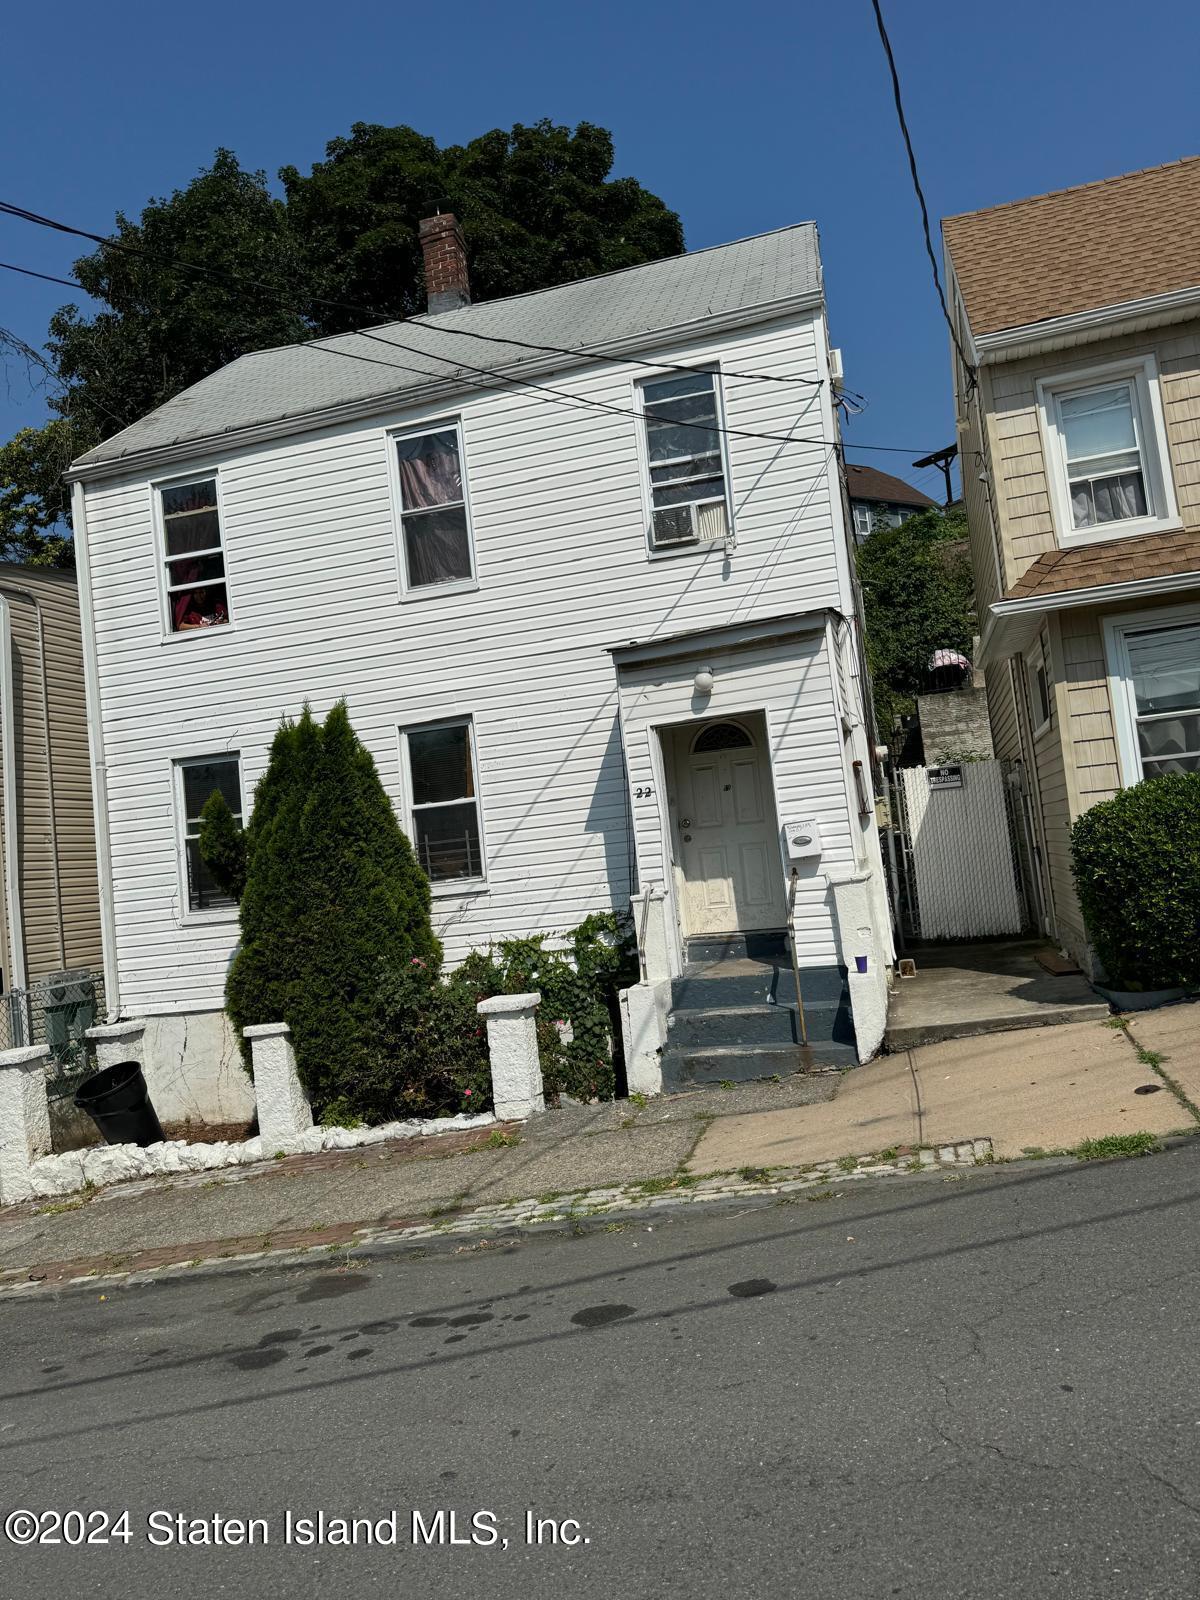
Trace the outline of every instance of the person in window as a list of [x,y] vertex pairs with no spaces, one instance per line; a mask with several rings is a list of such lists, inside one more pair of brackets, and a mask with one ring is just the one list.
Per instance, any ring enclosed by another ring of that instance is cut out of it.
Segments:
[[172,621],[174,631],[184,631],[220,625],[228,623],[227,595],[223,584],[193,589],[172,596]]

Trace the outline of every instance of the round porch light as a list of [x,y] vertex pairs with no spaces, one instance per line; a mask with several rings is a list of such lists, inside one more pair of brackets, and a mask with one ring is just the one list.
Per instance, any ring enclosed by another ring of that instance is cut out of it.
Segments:
[[701,695],[709,695],[713,690],[715,683],[714,674],[708,670],[701,670],[695,674],[693,682],[694,690]]

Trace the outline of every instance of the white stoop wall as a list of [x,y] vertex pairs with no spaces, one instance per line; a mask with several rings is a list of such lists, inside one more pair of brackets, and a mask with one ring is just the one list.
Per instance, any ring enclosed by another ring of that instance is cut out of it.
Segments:
[[[794,444],[730,436],[728,450],[736,548],[648,557],[637,419],[552,403],[512,389],[173,463],[161,478],[218,468],[232,626],[163,637],[150,477],[101,481],[83,491],[107,783],[116,973],[122,1014],[151,1016],[218,1009],[238,927],[230,915],[186,912],[171,764],[185,757],[240,751],[247,811],[279,720],[309,701],[319,717],[341,696],[406,826],[398,728],[466,714],[474,719],[488,887],[436,895],[434,920],[452,961],[493,938],[570,928],[592,911],[625,906],[635,883],[611,646],[734,622],[851,605],[834,451],[801,440],[833,438],[822,317],[808,311],[785,322],[658,351],[664,361],[718,361],[735,370],[825,379],[821,389],[724,378],[725,421],[730,428],[801,436]],[[390,478],[389,429],[460,417],[479,589],[401,600]],[[817,642],[808,677],[779,702],[771,737],[787,730],[786,805],[830,817],[830,860],[848,853],[848,827],[832,817],[839,774],[827,663]],[[597,366],[551,380],[558,389],[632,408],[638,368]],[[825,959],[831,950],[827,913],[815,911],[804,922],[805,959]]]

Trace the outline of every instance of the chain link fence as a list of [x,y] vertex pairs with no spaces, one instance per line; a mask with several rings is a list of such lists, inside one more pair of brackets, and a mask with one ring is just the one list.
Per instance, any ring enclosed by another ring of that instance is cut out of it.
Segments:
[[12,990],[0,997],[0,1048],[12,1048],[43,1043],[49,1045],[48,1090],[51,1100],[71,1095],[88,1070],[86,1031],[104,1017],[103,975],[84,968],[41,977],[24,989]]

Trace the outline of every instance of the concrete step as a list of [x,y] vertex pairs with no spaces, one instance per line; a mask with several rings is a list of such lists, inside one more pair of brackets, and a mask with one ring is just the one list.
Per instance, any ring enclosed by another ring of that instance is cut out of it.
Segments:
[[858,1064],[854,1046],[839,1043],[823,1042],[806,1049],[797,1045],[750,1049],[734,1046],[674,1052],[669,1046],[663,1056],[664,1085],[668,1090],[704,1084],[748,1081],[828,1068],[845,1069]]
[[687,960],[689,964],[707,964],[732,959],[747,959],[788,964],[790,959],[786,929],[708,936],[686,939]]
[[[794,1004],[796,999],[795,979],[790,962],[775,964],[744,958],[730,958],[717,962],[689,965],[681,978],[672,981],[672,1003],[675,1008],[696,1009],[774,1004],[784,1006]],[[800,969],[801,988],[806,1009],[845,1004],[848,993],[843,970],[835,966]]]
[[[745,1048],[799,1043],[801,1037],[798,1012],[796,1006],[759,1004],[752,1006],[713,1007],[676,1009],[670,1014],[668,1039],[672,1049],[679,1050],[701,1047],[736,1045]],[[835,1021],[835,1008],[829,1008],[828,1015],[805,1015],[809,1029],[821,1037],[831,1037]]]
[[1072,1023],[1094,1023],[1105,1020],[1113,1013],[1107,1003],[1100,1002],[1093,1004],[1081,1003],[1059,1007],[1047,1006],[1035,1012],[1015,1013],[999,1013],[990,1017],[969,1017],[891,1024],[886,1029],[883,1044],[884,1053],[894,1053],[948,1040]]

